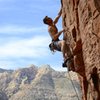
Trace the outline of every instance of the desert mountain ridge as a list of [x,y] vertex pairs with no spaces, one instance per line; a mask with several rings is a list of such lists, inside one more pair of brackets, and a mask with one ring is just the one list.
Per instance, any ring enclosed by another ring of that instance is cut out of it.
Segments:
[[[81,98],[81,92],[79,82],[76,73],[72,72],[70,72],[71,79],[71,81],[68,72],[62,72],[56,71],[53,69],[48,65],[44,65],[40,67],[39,68],[33,65],[31,65],[31,66],[27,68],[23,68],[16,70],[10,70],[0,69],[0,100],[77,100],[77,96],[78,93],[78,97]],[[76,95],[76,93],[73,87],[73,84],[71,82],[72,79],[74,86],[77,92],[77,93]]]

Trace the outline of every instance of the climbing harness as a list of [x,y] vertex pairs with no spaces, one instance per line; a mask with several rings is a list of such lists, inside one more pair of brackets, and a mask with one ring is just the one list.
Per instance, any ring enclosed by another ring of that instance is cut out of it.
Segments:
[[53,40],[52,41],[49,45],[49,49],[54,52],[55,50],[60,51],[61,51],[61,47],[58,45],[58,41],[61,41],[59,39],[55,40],[57,41]]
[[79,96],[76,89],[74,84],[72,80],[69,72],[68,71],[69,78],[73,87],[74,90],[76,94],[78,100],[80,100]]

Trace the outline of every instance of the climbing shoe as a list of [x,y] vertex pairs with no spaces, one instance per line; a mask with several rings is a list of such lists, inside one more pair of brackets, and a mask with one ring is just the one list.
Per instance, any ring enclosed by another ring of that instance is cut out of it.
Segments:
[[62,67],[67,67],[67,63],[69,59],[70,61],[70,58],[69,58],[67,59],[66,59],[62,65]]
[[66,63],[64,63],[66,62],[62,63],[62,67],[64,68],[67,67]]

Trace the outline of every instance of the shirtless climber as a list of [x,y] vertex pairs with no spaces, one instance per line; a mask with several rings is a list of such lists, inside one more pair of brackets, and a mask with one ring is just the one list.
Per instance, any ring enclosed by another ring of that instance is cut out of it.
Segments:
[[65,31],[63,30],[62,30],[58,32],[58,30],[56,26],[57,23],[62,13],[62,10],[60,10],[60,13],[59,11],[58,16],[53,20],[55,21],[51,20],[53,19],[47,16],[45,16],[45,18],[43,20],[44,24],[47,24],[48,26],[48,31],[52,39],[52,42],[49,46],[51,51],[56,51],[54,50],[61,51],[63,54],[63,58],[66,59],[66,51],[65,53],[66,44],[64,40],[59,40],[59,36]]
[[[52,39],[52,41],[49,46],[50,50],[54,52],[56,50],[57,51],[61,51],[63,55],[64,61],[63,65],[65,64],[67,59],[68,59],[66,51],[67,46],[65,40],[59,40],[59,36],[65,31],[64,29],[58,32],[58,30],[56,26],[57,23],[62,13],[62,9],[60,9],[60,10],[57,17],[53,20],[55,21],[51,20],[53,19],[47,16],[45,16],[45,18],[43,20],[44,24],[47,24],[48,26],[48,31]],[[65,67],[66,67],[66,66],[62,66]]]

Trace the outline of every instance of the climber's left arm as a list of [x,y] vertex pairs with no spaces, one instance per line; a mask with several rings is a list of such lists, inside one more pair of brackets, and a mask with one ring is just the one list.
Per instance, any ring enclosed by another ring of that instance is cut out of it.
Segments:
[[54,19],[54,23],[55,25],[58,21],[62,13],[62,9],[60,9],[60,10],[57,17]]

